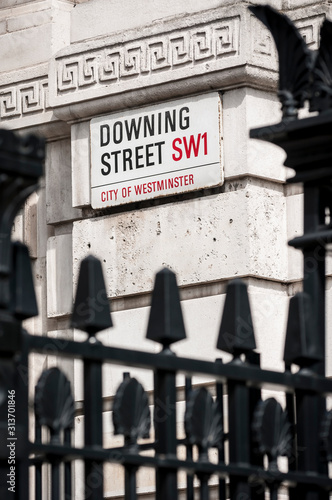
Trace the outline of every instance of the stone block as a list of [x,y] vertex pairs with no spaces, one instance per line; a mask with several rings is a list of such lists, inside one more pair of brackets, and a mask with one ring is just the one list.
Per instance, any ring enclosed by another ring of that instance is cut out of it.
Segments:
[[46,217],[48,225],[71,220],[81,217],[81,210],[72,207],[71,171],[71,147],[70,140],[65,139],[56,142],[48,143],[47,147],[46,162],[45,166],[46,174]]
[[12,241],[23,241],[23,229],[24,223],[23,218],[24,220],[23,212],[21,209],[15,218],[12,228],[11,237]]
[[66,2],[60,1],[53,4],[52,13],[52,55],[70,44],[71,18],[71,13],[73,9],[76,5],[72,4],[77,2],[74,0],[66,0]]
[[246,196],[250,199],[245,217],[248,230],[247,241],[250,250],[248,255],[250,271],[250,275],[272,279],[283,280],[287,279],[287,251],[288,253],[286,230],[286,205],[282,186],[275,184],[265,187],[263,181],[259,181],[246,191]]
[[[321,0],[301,0],[300,5],[298,0],[283,0],[282,4],[282,8],[285,9],[298,9],[299,7],[320,5],[322,4]],[[291,15],[291,13],[287,13],[287,15]]]
[[38,214],[37,216],[38,206],[37,207],[38,199],[38,193],[33,193],[27,200],[25,206],[24,234],[24,240],[29,248],[30,258],[37,258],[38,252],[38,236],[42,234],[42,230],[37,232],[37,222]]
[[28,199],[25,206],[24,229],[24,240],[29,248],[30,256],[34,258],[42,257],[46,257],[47,241],[48,238],[54,235],[54,228],[51,226],[47,226],[46,221],[46,213],[45,208],[46,204],[45,195],[45,187],[41,186],[38,191],[31,195]]
[[8,28],[8,32],[12,32],[22,30],[29,28],[40,26],[44,24],[50,23],[52,20],[52,13],[50,9],[46,10],[30,13],[26,13],[23,15],[13,17],[8,19],[7,24]]
[[32,3],[35,0],[2,0],[0,10],[3,9],[10,7],[15,7],[22,4]]
[[[287,213],[287,233],[288,241],[296,237],[303,235],[303,196],[298,186],[288,186],[295,194],[290,194],[286,197]],[[288,250],[288,260],[289,264],[288,269],[290,280],[302,280],[303,274],[303,255],[301,249],[295,249],[289,245]]]
[[39,315],[30,319],[24,321],[24,327],[32,334],[36,334],[41,335],[48,330],[49,325],[47,320],[46,285],[46,258],[44,257],[32,261],[32,268],[35,288],[35,292],[38,306]]
[[246,175],[252,175],[277,181],[284,181],[288,171],[283,165],[285,154],[282,149],[266,142],[248,138],[250,129],[279,122],[281,118],[280,105],[278,100],[273,94],[249,88],[244,88],[224,92],[223,97],[224,154],[225,179]]
[[51,24],[44,24],[44,25],[27,29],[23,31],[7,33],[0,36],[0,43],[3,48],[2,51],[2,55],[1,72],[6,72],[21,68],[23,60],[26,67],[36,65],[42,62],[48,61],[51,55],[50,46],[51,48]]
[[[193,0],[189,3],[183,0],[171,0],[166,3],[162,2],[155,3],[154,0],[130,0],[124,5],[121,0],[117,0],[111,4],[106,0],[95,0],[92,2],[77,6],[72,15],[72,32],[71,39],[72,43],[78,41],[99,36],[103,34],[107,35],[118,31],[120,25],[123,31],[143,27],[166,18],[188,15],[202,11],[202,6],[200,0]],[[221,6],[220,0],[206,0],[204,3],[204,10],[214,9]],[[265,2],[280,9],[282,5],[282,0],[272,0]],[[235,3],[231,0],[222,2],[222,7]],[[136,15],[132,15],[134,11]]]
[[285,204],[282,187],[263,187],[263,180],[254,185],[250,180],[227,185],[229,191],[216,195],[119,214],[74,222],[73,231],[73,240],[77,260],[74,264],[74,278],[76,283],[78,262],[90,252],[101,259],[106,279],[108,295],[118,297],[151,291],[153,284],[153,275],[162,267],[168,267],[177,272],[179,285],[184,286],[199,283],[213,282],[239,276],[251,275],[277,280],[287,279],[287,254]]
[[73,207],[77,207],[90,205],[90,122],[82,122],[71,126],[71,144],[72,166],[72,203]]
[[[132,0],[124,4],[119,0],[115,0],[112,5],[106,0],[95,0],[79,6],[72,12],[72,24],[71,43],[99,36],[103,34],[108,36],[110,33],[119,32],[119,25],[123,31],[143,27],[167,17],[180,15],[185,13],[187,14],[200,11],[202,7],[199,0],[193,0],[188,6],[188,2],[173,0],[166,3],[160,2],[157,4],[152,0],[139,0],[135,2]],[[206,0],[204,8],[206,9],[218,7],[220,4],[219,0]]]
[[[202,282],[239,273],[248,272],[249,264],[247,257],[246,232],[243,213],[236,221],[235,230],[231,225],[239,206],[244,210],[245,196],[241,190],[231,194],[227,193],[222,196],[205,198],[133,212],[128,212],[112,216],[78,221],[73,224],[73,239],[78,262],[90,252],[102,260],[109,296],[119,296],[150,291],[153,285],[154,273],[166,266],[177,272],[179,285]],[[238,264],[240,259],[244,266]]]
[[7,22],[5,20],[1,20],[0,23],[0,35],[2,35],[6,33],[7,29]]
[[286,328],[288,315],[288,307],[289,299],[287,287],[279,284],[274,284],[263,281],[257,283],[253,281],[249,281],[248,290],[257,346],[257,350],[261,355],[261,366],[265,369],[283,371],[284,367],[283,360]]
[[52,55],[69,44],[70,30],[70,11],[73,7],[72,3],[57,2],[53,2],[51,7],[49,2],[45,2],[30,3],[21,7],[16,11],[0,11],[0,22],[6,22],[7,30],[2,35],[0,30],[0,42],[3,48],[2,57],[1,72],[6,72],[22,68],[22,60],[25,68],[43,63],[48,62]]
[[[287,208],[287,228],[288,240],[303,235],[303,196],[301,187],[297,185],[287,185],[287,192],[286,202]],[[311,258],[307,263],[304,264],[302,251],[289,246],[288,254],[289,270],[289,280],[302,281],[303,278],[304,268],[309,265],[308,270],[312,264]],[[332,256],[328,244],[326,255],[326,276],[332,276]],[[315,258],[319,259],[321,258],[319,248],[315,254]]]
[[72,239],[70,234],[67,234],[49,238],[47,252],[47,311],[48,317],[53,317],[66,315],[71,313],[73,301],[72,278],[72,263],[71,259],[72,253]]

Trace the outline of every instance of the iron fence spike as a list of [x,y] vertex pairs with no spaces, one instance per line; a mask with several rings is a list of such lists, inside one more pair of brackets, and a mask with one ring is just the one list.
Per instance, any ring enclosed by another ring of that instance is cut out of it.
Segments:
[[246,284],[241,279],[235,279],[230,282],[227,288],[227,292],[221,324],[217,344],[217,348],[223,351],[233,354],[240,354],[255,349],[256,345],[247,288]]
[[[288,320],[287,324],[284,354],[284,361],[287,363],[295,363],[302,367],[324,359],[324,355],[314,338],[315,334],[314,328],[311,299],[309,295],[303,292],[300,292],[290,299]],[[309,342],[312,337],[313,343]]]
[[113,326],[110,311],[110,307],[106,292],[101,263],[98,259],[92,256],[89,256],[82,260],[80,270],[75,301],[71,321],[71,326],[87,332],[88,334],[93,336],[100,331]]
[[175,274],[170,270],[166,268],[156,274],[155,283],[152,298],[150,314],[146,338],[160,343],[165,347],[175,342],[185,339],[186,335],[176,278]]

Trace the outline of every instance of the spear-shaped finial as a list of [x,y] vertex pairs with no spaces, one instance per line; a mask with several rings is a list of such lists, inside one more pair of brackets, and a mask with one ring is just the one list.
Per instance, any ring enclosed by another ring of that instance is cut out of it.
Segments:
[[324,359],[324,354],[319,347],[319,343],[315,342],[315,337],[316,333],[314,327],[311,299],[307,293],[300,292],[290,299],[288,319],[284,352],[284,361],[289,364],[294,363],[303,367]]
[[152,297],[151,309],[146,337],[151,340],[161,343],[166,348],[171,344],[186,338],[185,330],[182,313],[178,288],[175,273],[166,268],[157,273]]
[[96,258],[92,256],[87,256],[81,263],[76,295],[71,322],[71,326],[87,332],[90,336],[94,336],[96,333],[113,325],[111,320],[109,303],[106,292],[102,269],[100,261]]
[[231,281],[227,288],[227,292],[217,345],[218,349],[237,355],[255,349],[256,345],[252,320],[249,301],[247,287],[241,279],[236,279]]

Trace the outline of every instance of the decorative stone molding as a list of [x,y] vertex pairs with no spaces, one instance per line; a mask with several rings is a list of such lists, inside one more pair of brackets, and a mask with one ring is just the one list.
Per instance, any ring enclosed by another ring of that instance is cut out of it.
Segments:
[[48,102],[48,80],[46,76],[34,81],[15,84],[7,86],[0,87],[0,117],[1,121],[14,117],[21,117],[21,118],[30,113],[45,113],[49,107]]
[[[247,57],[246,37],[250,36],[245,31],[244,26],[249,15],[246,9],[242,6],[225,9],[217,9],[193,15],[189,18],[181,17],[163,22],[156,23],[148,28],[142,29],[138,37],[136,29],[126,33],[119,33],[109,38],[96,39],[72,45],[57,54],[51,62],[50,73],[50,102],[57,116],[66,120],[72,120],[89,117],[96,113],[100,113],[130,105],[138,105],[156,100],[164,100],[181,95],[188,94],[188,82],[190,81],[190,93],[212,89],[211,76],[232,68],[237,68],[245,65]],[[220,82],[216,80],[215,86],[220,87]]]
[[[207,11],[186,18],[182,17],[162,22],[141,30],[139,38],[136,30],[113,35],[111,39],[101,38],[74,44],[61,51],[51,60],[49,77],[47,65],[36,68],[26,68],[1,79],[0,86],[0,123],[6,123],[12,128],[22,128],[39,127],[45,124],[55,124],[58,120],[75,121],[121,108],[141,105],[146,103],[215,89],[227,89],[244,85],[271,90],[275,89],[277,81],[277,67],[275,46],[270,34],[243,5]],[[324,12],[316,7],[311,17],[306,17],[309,12],[295,12],[301,18],[295,21],[310,48],[315,49],[319,38],[319,28],[325,16]]]
[[[154,25],[141,30],[139,38],[136,31],[114,34],[111,39],[102,38],[75,44],[57,54],[51,62],[50,79],[50,102],[55,113],[59,118],[69,121],[84,119],[113,110],[140,105],[157,100],[165,100],[183,95],[217,89],[227,89],[238,86],[247,85],[274,91],[277,81],[277,61],[274,43],[268,31],[249,12],[244,5],[216,9],[193,15],[188,18],[179,18]],[[295,21],[310,47],[315,48],[319,38],[319,27],[325,15],[316,9],[311,17],[307,18],[308,13],[296,12],[304,18]]]
[[326,16],[323,14],[319,14],[309,18],[296,20],[295,22],[296,26],[310,49],[314,50],[318,49],[320,34],[320,28]]
[[[57,57],[56,61],[57,71],[57,97],[66,96],[70,93],[84,92],[86,88],[92,87],[99,89],[115,84],[120,83],[127,86],[133,76],[140,80],[149,79],[162,74],[162,79],[169,78],[168,74],[184,67],[189,67],[196,73],[201,71],[201,66],[206,70],[205,64],[209,60],[209,67],[213,66],[224,58],[239,57],[239,30],[240,20],[239,15],[228,19],[217,21],[208,25],[195,26],[191,29],[178,30],[165,34],[119,44],[111,44],[71,56]],[[149,82],[142,82],[149,85]]]
[[[250,31],[252,34],[251,44],[252,50],[252,57],[255,59],[258,55],[261,66],[271,67],[271,69],[277,69],[276,60],[277,62],[277,51],[271,33],[259,22],[255,16],[251,15],[250,18]],[[320,35],[320,27],[326,16],[322,13],[308,18],[299,19],[293,21],[310,49],[315,50],[317,49]]]
[[0,127],[6,126],[12,129],[23,129],[27,132],[30,130],[36,133],[43,134],[46,138],[57,137],[69,134],[69,128],[59,121],[54,115],[51,107],[49,103],[49,94],[48,65],[41,65],[41,66],[13,72],[6,75],[2,75],[0,81]]

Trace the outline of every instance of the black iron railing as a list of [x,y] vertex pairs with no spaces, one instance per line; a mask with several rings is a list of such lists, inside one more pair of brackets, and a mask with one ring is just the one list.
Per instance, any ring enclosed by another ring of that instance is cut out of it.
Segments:
[[[33,190],[42,171],[43,143],[33,137],[21,138],[8,131],[0,131],[0,479],[1,499],[74,499],[73,462],[84,460],[85,490],[82,499],[100,500],[104,498],[104,464],[121,464],[125,472],[124,499],[131,500],[138,498],[136,479],[139,469],[154,468],[157,500],[174,500],[178,498],[178,471],[185,471],[187,479],[185,493],[187,500],[194,499],[194,476],[198,479],[198,495],[203,500],[210,498],[210,478],[216,478],[217,498],[237,500],[277,498],[283,493],[291,499],[326,500],[331,497],[332,483],[328,468],[332,458],[332,411],[326,410],[326,397],[332,394],[332,380],[325,377],[325,263],[326,245],[332,241],[332,225],[326,215],[331,208],[332,150],[331,70],[329,46],[331,24],[326,21],[322,29],[321,49],[316,56],[311,54],[290,20],[268,7],[253,7],[252,11],[269,27],[276,41],[280,58],[280,92],[284,113],[282,123],[251,131],[251,136],[280,145],[287,153],[286,165],[295,169],[297,175],[288,182],[302,182],[304,187],[304,235],[289,242],[296,248],[301,248],[304,256],[303,291],[291,298],[284,354],[285,372],[268,371],[260,368],[246,285],[240,279],[229,283],[217,344],[219,350],[232,354],[232,360],[225,364],[219,359],[213,362],[176,356],[171,345],[186,337],[175,275],[166,268],[156,275],[147,334],[147,338],[162,345],[158,354],[105,346],[96,337],[98,332],[112,326],[100,261],[91,256],[82,261],[71,325],[86,332],[86,340],[81,342],[30,335],[22,329],[22,320],[36,315],[37,311],[28,252],[24,245],[10,242],[11,226],[18,209]],[[33,353],[50,353],[54,355],[83,361],[84,409],[84,446],[74,446],[72,438],[75,414],[75,404],[69,381],[61,370],[55,367],[42,372],[36,387],[33,408],[29,408],[29,356]],[[107,448],[103,445],[102,368],[104,364],[125,366],[126,374],[114,397],[112,412],[114,433],[123,436],[123,446]],[[132,367],[148,370],[154,373],[153,418],[150,413],[149,398],[141,383],[126,372]],[[183,375],[186,405],[182,436],[177,434],[177,395],[176,378]],[[210,376],[216,386],[213,395],[207,387],[192,388],[192,375]],[[297,120],[297,111],[307,99],[318,115]],[[285,397],[283,406],[274,398],[262,399],[261,388],[273,388]],[[43,485],[43,469],[49,463],[47,486]],[[288,469],[280,471],[280,457],[286,457]],[[31,425],[35,425],[34,439],[29,436]],[[217,451],[215,460],[210,459],[211,448]],[[30,484],[29,469],[34,471],[34,479]],[[185,456],[179,452],[185,447]]]

